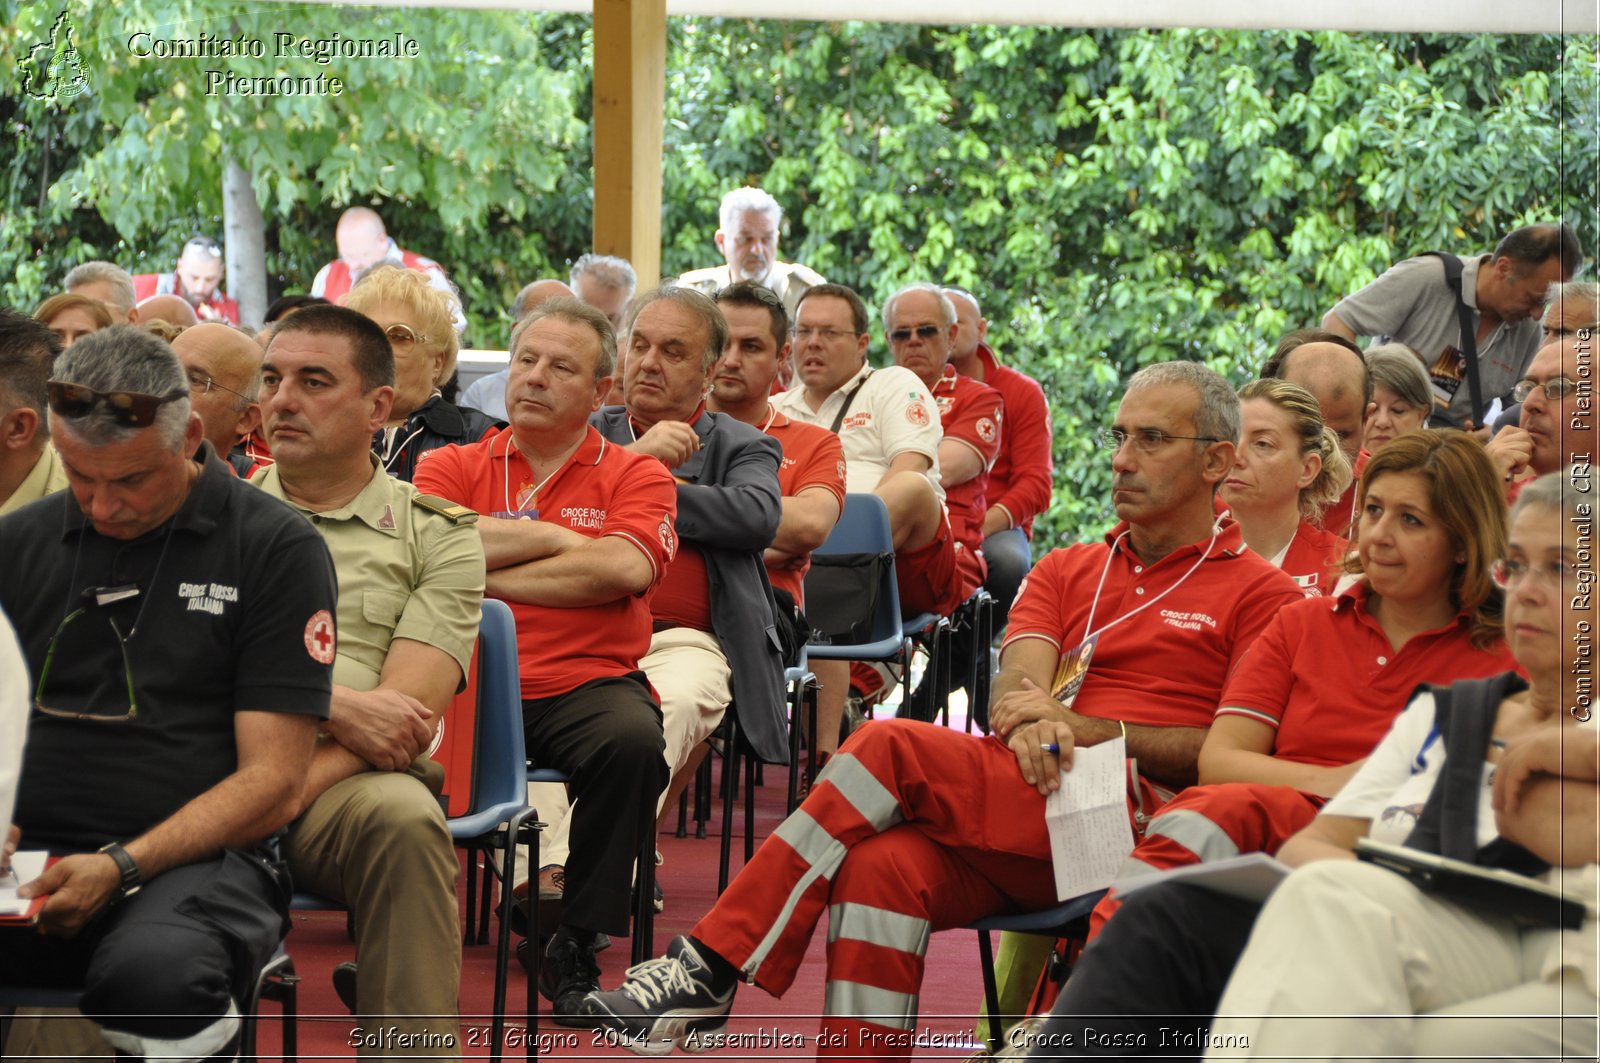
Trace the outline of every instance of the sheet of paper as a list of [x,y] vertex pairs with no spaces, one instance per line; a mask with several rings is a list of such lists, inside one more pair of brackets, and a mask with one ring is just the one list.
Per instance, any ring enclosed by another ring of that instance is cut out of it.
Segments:
[[1046,813],[1058,899],[1062,901],[1111,885],[1134,844],[1127,808],[1126,789],[1125,743],[1121,737],[1095,746],[1075,749],[1072,770],[1062,772],[1061,787],[1047,798]]
[[38,877],[45,869],[48,856],[47,852],[41,851],[19,851],[12,856],[10,873],[0,876],[0,916],[24,914],[33,902],[29,899],[22,899],[17,896],[17,890],[21,885]]
[[1167,882],[1182,881],[1239,899],[1264,901],[1291,869],[1266,853],[1252,852],[1221,860],[1186,866],[1143,875],[1117,882],[1112,887],[1113,895],[1125,897],[1151,886]]

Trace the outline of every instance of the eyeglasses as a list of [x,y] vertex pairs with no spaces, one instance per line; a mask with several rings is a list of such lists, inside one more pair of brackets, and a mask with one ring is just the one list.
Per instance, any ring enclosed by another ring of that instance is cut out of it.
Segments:
[[1491,567],[1491,579],[1498,588],[1508,590],[1518,585],[1531,576],[1558,590],[1565,584],[1570,585],[1576,582],[1577,566],[1564,561],[1554,560],[1538,565],[1532,565],[1522,559],[1498,559]]
[[891,343],[899,344],[907,342],[913,334],[923,340],[930,340],[944,330],[938,325],[926,324],[914,328],[897,328],[888,332],[888,337]]
[[800,342],[807,342],[814,338],[819,338],[827,342],[832,342],[855,337],[857,334],[851,330],[828,328],[804,327],[797,327],[792,330],[793,337]]
[[410,327],[402,323],[395,323],[384,330],[393,350],[399,353],[409,351],[415,344],[431,342],[429,336],[417,332]]
[[1542,389],[1547,400],[1553,402],[1559,401],[1576,390],[1577,384],[1566,377],[1554,377],[1542,383],[1527,379],[1518,382],[1512,392],[1513,399],[1519,403],[1525,402],[1537,391]]
[[127,711],[120,715],[108,715],[86,711],[72,711],[50,708],[43,703],[47,683],[60,637],[70,624],[87,612],[89,606],[82,606],[68,613],[51,637],[34,694],[34,707],[43,714],[59,718],[111,723],[128,721],[139,717],[128,649],[128,637],[124,636],[113,619],[106,618],[116,638],[121,652],[128,699]]
[[161,406],[189,395],[188,389],[177,390],[162,396],[122,390],[101,392],[83,385],[51,380],[46,384],[49,406],[53,413],[64,418],[77,419],[86,416],[98,405],[104,405],[116,423],[125,427],[142,428],[150,425],[157,415]]
[[1201,441],[1211,443],[1226,441],[1215,437],[1206,437],[1175,435],[1153,428],[1142,428],[1131,432],[1118,428],[1101,428],[1096,435],[1096,442],[1102,448],[1116,452],[1126,443],[1131,441],[1138,452],[1149,454],[1160,450],[1172,441],[1179,440]]
[[204,251],[216,258],[221,258],[223,253],[221,247],[214,241],[205,237],[196,237],[189,240],[185,245],[185,251],[195,249]]
[[196,370],[192,370],[187,373],[188,384],[191,394],[198,391],[201,395],[208,393],[214,388],[228,393],[248,403],[250,400],[243,394],[222,384],[209,375]]

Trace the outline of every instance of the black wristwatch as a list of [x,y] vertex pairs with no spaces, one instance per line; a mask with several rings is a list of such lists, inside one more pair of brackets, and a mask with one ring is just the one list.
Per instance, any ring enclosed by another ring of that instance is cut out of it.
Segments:
[[120,886],[111,903],[117,903],[130,897],[139,891],[142,885],[142,881],[139,870],[133,859],[119,843],[113,842],[102,847],[97,851],[111,857],[117,865],[120,875]]

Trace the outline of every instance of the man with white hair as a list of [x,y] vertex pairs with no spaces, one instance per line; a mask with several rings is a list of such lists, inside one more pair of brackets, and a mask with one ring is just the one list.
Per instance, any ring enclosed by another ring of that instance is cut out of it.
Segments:
[[741,187],[728,193],[721,202],[719,216],[720,227],[714,237],[717,248],[725,257],[727,264],[688,272],[679,277],[678,284],[695,288],[709,295],[737,281],[746,280],[761,283],[779,295],[792,319],[806,289],[825,282],[823,277],[806,266],[778,261],[778,246],[783,209],[772,196],[759,188]]
[[240,322],[238,303],[220,289],[225,269],[222,250],[215,240],[202,236],[195,236],[185,244],[173,272],[133,275],[136,298],[139,302],[156,295],[177,295],[189,303],[200,321],[224,322],[237,326]]

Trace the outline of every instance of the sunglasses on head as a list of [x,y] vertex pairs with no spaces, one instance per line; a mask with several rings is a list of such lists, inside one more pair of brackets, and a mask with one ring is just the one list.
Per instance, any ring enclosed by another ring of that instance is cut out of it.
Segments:
[[161,396],[122,390],[102,392],[83,385],[51,380],[46,385],[50,409],[54,414],[69,419],[85,417],[98,405],[104,405],[115,422],[126,427],[143,428],[152,424],[162,405],[190,394],[186,387]]

